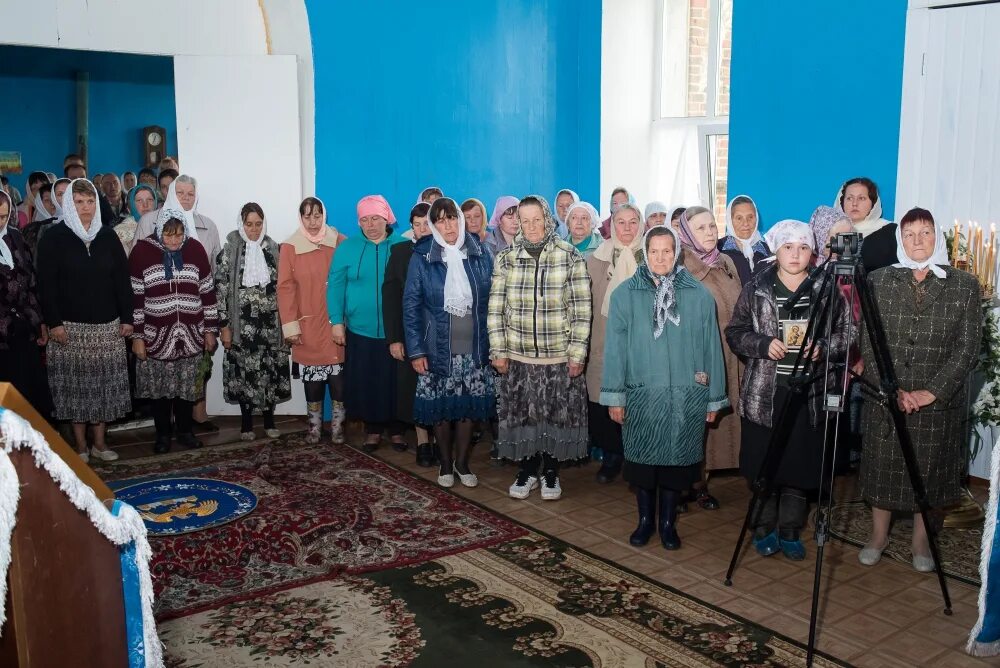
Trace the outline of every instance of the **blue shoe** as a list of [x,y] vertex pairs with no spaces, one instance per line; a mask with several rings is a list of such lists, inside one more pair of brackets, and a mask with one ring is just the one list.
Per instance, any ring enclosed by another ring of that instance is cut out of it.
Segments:
[[801,540],[788,541],[781,539],[780,541],[779,539],[781,550],[785,557],[793,561],[800,561],[805,559],[806,551],[804,546]]
[[762,538],[753,537],[753,543],[756,550],[761,557],[769,557],[776,553],[781,549],[776,529]]

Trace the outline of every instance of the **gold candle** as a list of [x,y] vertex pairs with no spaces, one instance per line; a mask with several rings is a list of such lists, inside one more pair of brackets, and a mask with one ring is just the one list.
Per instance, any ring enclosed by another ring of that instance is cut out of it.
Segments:
[[959,242],[959,223],[957,217],[954,222],[954,233],[952,245],[952,254],[953,262],[958,262]]

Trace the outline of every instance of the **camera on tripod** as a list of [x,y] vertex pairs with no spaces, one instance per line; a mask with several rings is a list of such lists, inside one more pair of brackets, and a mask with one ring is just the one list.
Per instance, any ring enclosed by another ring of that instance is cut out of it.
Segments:
[[858,232],[837,234],[830,242],[829,247],[832,254],[836,254],[840,260],[855,258],[860,249],[862,236]]

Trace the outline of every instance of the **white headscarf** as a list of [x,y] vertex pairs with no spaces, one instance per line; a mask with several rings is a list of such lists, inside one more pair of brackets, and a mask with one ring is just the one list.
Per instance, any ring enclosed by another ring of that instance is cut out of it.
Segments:
[[[754,257],[756,251],[766,255],[763,248],[757,245],[763,243],[763,238],[759,232],[760,220],[759,210],[752,198],[746,195],[738,195],[731,200],[727,206],[726,213],[726,229],[730,231],[729,235],[736,243],[747,260],[752,271],[755,264]],[[755,215],[755,227],[749,239],[741,239],[735,233],[732,216],[732,209],[736,200],[743,199],[750,200],[746,202],[741,201],[740,204],[747,203],[753,206]]]
[[52,219],[53,217],[44,206],[41,193],[40,191],[35,194],[33,201],[33,209],[32,222],[43,221]]
[[[90,181],[84,178],[79,178],[71,181],[64,193],[62,199],[63,221],[68,228],[86,244],[92,242],[102,227],[100,206],[96,188]],[[95,200],[95,212],[89,230],[85,230],[73,201],[73,186],[78,182],[84,182],[92,189]]]
[[443,248],[443,260],[446,265],[446,276],[444,290],[444,308],[448,313],[461,317],[468,315],[471,311],[473,303],[472,289],[464,265],[464,261],[467,257],[467,253],[464,247],[466,238],[465,227],[465,217],[458,205],[452,198],[443,197],[438,199],[450,201],[458,212],[458,236],[454,244],[448,244],[435,226],[433,221],[429,221],[431,233],[435,242]]
[[1,264],[13,269],[14,263],[12,253],[9,247],[4,239],[6,236],[12,220],[16,220],[17,211],[13,203],[13,198],[5,192],[0,189],[0,202],[6,201],[9,209],[8,220],[0,232],[0,264]]
[[[633,276],[638,267],[635,254],[643,248],[644,235],[640,233],[643,223],[640,219],[640,229],[637,229],[635,238],[627,246],[618,240],[616,229],[612,215],[610,227],[610,238],[604,241],[594,253],[593,258],[612,264],[609,270],[609,283],[601,307],[601,313],[607,318],[609,311],[611,294],[616,287]],[[616,209],[615,214],[626,209],[635,211],[641,217],[641,212],[632,204],[623,204]],[[615,250],[619,251],[617,261],[613,260]]]
[[568,226],[568,221],[573,211],[577,209],[582,209],[589,215],[591,222],[591,228],[592,232],[600,226],[600,219],[599,214],[595,207],[589,203],[584,201],[578,201],[570,205],[571,206],[567,209],[566,218],[566,222]]
[[896,231],[897,253],[898,262],[892,266],[898,268],[908,268],[912,270],[918,270],[929,269],[937,278],[945,278],[946,274],[942,266],[949,266],[950,264],[947,252],[947,245],[941,225],[934,223],[935,235],[935,244],[932,252],[928,259],[918,262],[912,259],[907,255],[902,242],[902,225],[897,225]]
[[198,186],[195,184],[195,201],[190,211],[184,209],[176,195],[176,183],[181,177],[186,175],[179,175],[169,186],[167,195],[162,208],[166,208],[175,209],[183,214],[187,238],[192,239],[199,239],[196,230],[194,220],[194,215],[198,207],[199,199]]
[[56,180],[53,184],[52,190],[50,192],[50,197],[55,207],[55,219],[62,219],[64,215],[62,205],[60,200],[55,193],[56,187],[60,182],[64,181],[68,184],[71,182],[70,179],[62,178]]
[[670,211],[664,203],[660,201],[651,201],[646,206],[644,212],[644,222],[648,227],[648,220],[651,215],[658,213],[662,213],[666,214],[665,224],[669,225]]
[[[882,218],[882,208],[880,194],[876,199],[870,212],[862,221],[852,222],[856,231],[867,237],[890,222]],[[841,204],[841,199],[844,192],[844,186],[840,187],[833,205],[835,209],[844,212],[844,208]]]
[[240,236],[245,243],[245,262],[242,281],[242,287],[266,287],[271,281],[270,274],[263,251],[262,245],[266,235],[267,227],[266,218],[264,218],[260,236],[256,241],[250,240],[245,230],[243,218],[239,216],[238,225],[238,231]]
[[767,258],[765,262],[775,261],[777,257],[777,250],[786,243],[800,243],[806,245],[815,252],[815,237],[811,228],[804,222],[791,219],[785,219],[775,224],[765,235],[766,242],[775,254]]

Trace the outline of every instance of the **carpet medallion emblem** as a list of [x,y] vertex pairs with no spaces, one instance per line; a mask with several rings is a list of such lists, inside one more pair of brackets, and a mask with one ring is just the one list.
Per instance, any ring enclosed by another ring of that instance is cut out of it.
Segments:
[[219,480],[195,478],[163,478],[134,484],[116,491],[116,498],[133,506],[143,519],[149,533],[155,536],[176,535],[198,531],[222,525],[249,514],[257,506],[257,496],[249,489],[243,486]]

